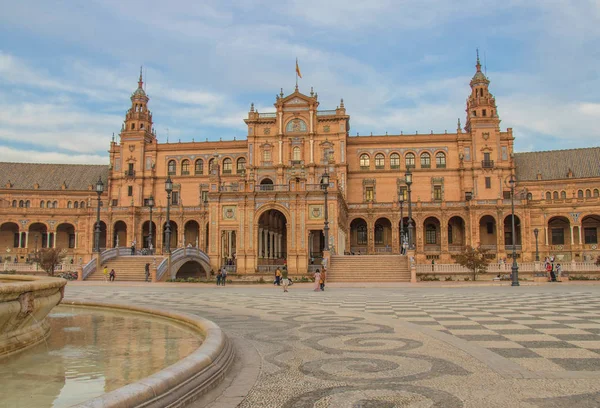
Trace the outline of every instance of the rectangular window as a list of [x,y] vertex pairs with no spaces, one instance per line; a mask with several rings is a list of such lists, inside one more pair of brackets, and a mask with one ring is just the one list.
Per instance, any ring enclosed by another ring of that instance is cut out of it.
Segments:
[[491,189],[491,177],[485,177],[485,188],[487,189]]
[[366,245],[367,243],[367,231],[366,226],[362,225],[364,226],[359,226],[358,230],[357,231],[357,244],[360,245]]
[[68,242],[69,248],[75,248],[75,234],[69,234],[69,240]]
[[485,152],[487,153],[484,153],[484,161],[486,162],[490,162],[491,160],[491,154],[489,152]]
[[173,205],[178,205],[179,203],[179,192],[175,191],[172,192],[171,203]]
[[440,186],[434,186],[434,200],[437,201],[441,201],[442,199],[442,187]]
[[208,191],[202,191],[201,194],[201,199],[202,203],[204,203],[208,202]]
[[369,202],[373,201],[374,197],[374,188],[372,187],[366,187],[365,198],[366,201]]
[[426,229],[426,244],[436,244],[436,232],[435,228],[430,228]]
[[551,244],[554,245],[564,245],[564,229],[562,228],[552,228],[551,233]]
[[596,244],[598,243],[597,236],[597,228],[593,227],[589,227],[591,228],[584,228],[584,239],[585,244]]
[[401,186],[400,189],[399,194],[399,198],[402,197],[406,203],[408,200],[407,187],[405,186]]
[[487,234],[494,234],[494,223],[492,222],[487,222],[486,225]]
[[464,153],[465,161],[470,161],[471,159],[470,153],[470,149],[469,147],[465,147],[464,149]]
[[128,195],[129,197],[133,196],[133,186],[128,186]]
[[503,199],[507,199],[507,200],[511,198],[511,195],[510,191],[503,191]]
[[18,232],[14,234],[13,248],[18,248],[19,246],[19,236],[20,234]]
[[149,155],[147,158],[146,156],[146,170],[151,170],[152,168],[152,159]]
[[118,206],[118,200],[116,199],[112,199],[112,204],[110,204],[114,207]]
[[375,244],[384,244],[384,229],[379,224],[375,229]]

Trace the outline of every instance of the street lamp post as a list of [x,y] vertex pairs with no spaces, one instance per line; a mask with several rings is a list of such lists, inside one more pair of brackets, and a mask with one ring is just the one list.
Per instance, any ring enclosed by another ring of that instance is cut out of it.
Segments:
[[402,255],[403,251],[404,235],[405,234],[404,229],[403,212],[404,196],[401,191],[399,191],[399,195],[400,213],[401,218],[400,219],[400,252]]
[[100,235],[101,231],[100,224],[100,208],[101,204],[100,197],[104,190],[104,185],[100,176],[96,184],[97,202],[97,219],[95,229],[95,245],[94,252],[100,253]]
[[408,241],[409,249],[414,249],[413,238],[413,221],[412,217],[411,194],[411,186],[413,181],[412,177],[412,173],[409,166],[405,175],[405,181],[407,185],[408,203]]
[[165,182],[165,190],[167,194],[167,200],[166,219],[165,234],[165,238],[164,249],[166,253],[170,253],[170,241],[171,237],[170,216],[170,204],[171,194],[173,190],[173,185],[172,181],[169,175]]
[[321,183],[321,187],[324,192],[325,200],[325,204],[324,215],[325,219],[324,224],[324,238],[325,242],[324,247],[324,251],[329,251],[329,233],[328,210],[328,195],[329,179],[329,175],[325,169],[325,173],[322,176]]
[[149,208],[149,224],[148,247],[150,250],[150,254],[153,254],[153,244],[152,246],[153,238],[152,240],[153,233],[153,229],[152,212],[154,204],[154,199],[151,195],[148,199],[147,203]]
[[538,228],[535,228],[533,232],[534,232],[534,234],[536,242],[536,250],[535,261],[538,262],[539,262],[540,258],[539,257],[538,237],[539,232]]
[[516,180],[515,176],[511,175],[509,179],[509,183],[511,191],[511,220],[512,234],[511,232],[512,240],[512,256],[513,260],[512,265],[512,282],[511,286],[520,286],[518,276],[518,267],[516,257],[516,239],[514,205],[514,191]]

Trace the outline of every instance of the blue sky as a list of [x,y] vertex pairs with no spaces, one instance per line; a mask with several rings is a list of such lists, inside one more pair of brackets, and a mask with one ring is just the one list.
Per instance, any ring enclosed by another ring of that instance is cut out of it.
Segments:
[[299,59],[303,76],[299,90],[308,94],[312,85],[319,95],[320,109],[334,109],[342,97],[351,119],[351,134],[420,133],[455,131],[458,117],[465,124],[465,100],[470,91],[468,83],[475,71],[475,49],[485,56],[491,91],[496,97],[502,128],[514,128],[516,151],[547,150],[598,145],[597,123],[600,119],[600,23],[600,0],[462,0],[385,0],[355,1],[329,0],[253,1],[101,0],[48,2],[24,0],[13,2],[5,0],[0,15],[0,161],[108,163],[107,152],[112,133],[118,133],[137,81],[140,65],[145,65],[148,92],[159,141],[189,141],[245,138],[245,118],[252,101],[262,113],[272,111],[275,97],[281,86],[286,94],[293,91],[295,58]]

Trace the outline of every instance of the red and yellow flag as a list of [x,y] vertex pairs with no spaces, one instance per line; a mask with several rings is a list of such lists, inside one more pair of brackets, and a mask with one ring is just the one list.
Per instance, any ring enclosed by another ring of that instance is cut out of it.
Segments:
[[302,78],[301,72],[300,71],[298,63],[298,59],[296,59],[296,73],[298,77]]

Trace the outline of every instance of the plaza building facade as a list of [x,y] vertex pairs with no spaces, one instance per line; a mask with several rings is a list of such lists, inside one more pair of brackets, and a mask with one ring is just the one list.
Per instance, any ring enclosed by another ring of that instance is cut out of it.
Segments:
[[[493,259],[511,257],[513,234],[517,256],[526,262],[536,259],[536,241],[540,257],[554,255],[566,260],[583,261],[597,257],[600,222],[600,147],[527,153],[515,153],[513,129],[501,130],[497,103],[489,88],[489,83],[478,60],[467,97],[464,127],[459,119],[454,131],[440,133],[351,136],[351,118],[342,101],[335,109],[321,110],[317,92],[277,94],[272,112],[258,112],[252,104],[246,118],[247,134],[237,140],[175,143],[158,143],[141,75],[117,140],[111,141],[107,166],[0,163],[0,246],[7,256],[23,260],[40,247],[65,247],[71,259],[81,263],[92,258],[98,203],[95,185],[99,178],[105,187],[100,197],[100,249],[137,245],[163,254],[166,248],[165,220],[170,219],[170,249],[193,246],[208,254],[213,269],[233,263],[238,273],[249,274],[266,270],[274,265],[286,264],[292,274],[306,273],[311,263],[318,263],[326,247],[324,225],[327,216],[329,246],[332,253],[369,255],[401,254],[402,232],[408,233],[410,207],[416,262],[450,263],[467,246],[482,246]],[[517,179],[514,185],[515,229],[511,221],[511,175]],[[167,207],[166,178],[172,179],[173,187]],[[324,173],[328,175],[327,208],[322,183]],[[412,185],[406,184],[406,172],[412,173]]]

